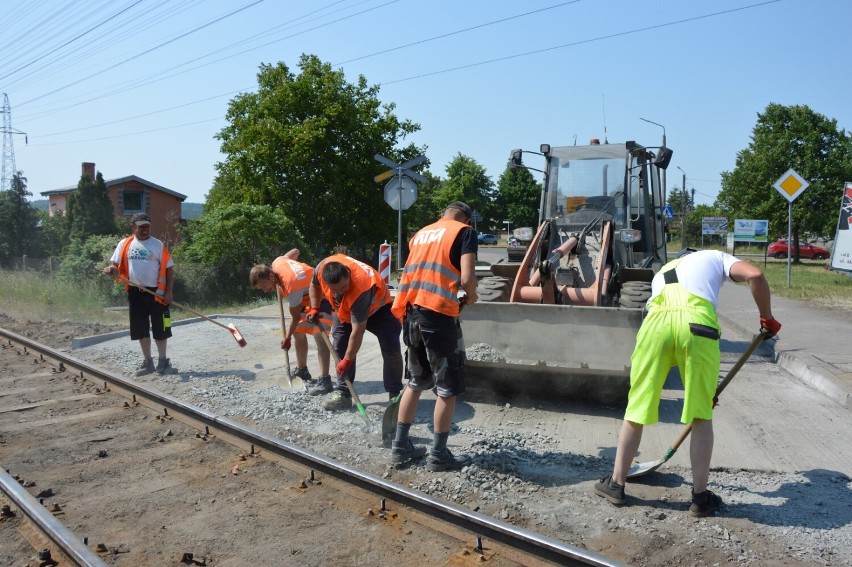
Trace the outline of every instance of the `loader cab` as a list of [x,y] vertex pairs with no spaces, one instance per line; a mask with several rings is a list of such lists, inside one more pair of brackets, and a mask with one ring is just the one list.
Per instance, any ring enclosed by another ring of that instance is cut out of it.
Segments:
[[663,216],[661,210],[663,202],[659,171],[664,164],[650,151],[634,142],[601,144],[594,141],[587,146],[550,147],[546,155],[545,181],[542,193],[542,220],[552,218],[562,241],[576,234],[593,237],[584,240],[587,245],[594,246],[596,233],[600,233],[608,223],[612,232],[610,260],[614,266],[634,267],[666,262]]

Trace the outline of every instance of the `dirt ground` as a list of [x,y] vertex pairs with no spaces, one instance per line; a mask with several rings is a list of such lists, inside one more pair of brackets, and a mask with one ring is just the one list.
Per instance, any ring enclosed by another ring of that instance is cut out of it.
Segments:
[[[623,562],[637,566],[737,564],[759,566],[852,565],[852,502],[849,477],[835,471],[767,471],[720,468],[711,473],[711,487],[725,498],[724,513],[715,518],[693,519],[686,513],[690,472],[688,467],[668,466],[647,482],[640,479],[628,486],[629,506],[616,508],[596,497],[590,490],[593,479],[608,474],[612,465],[611,456],[580,454],[561,449],[562,440],[549,435],[546,422],[554,412],[545,403],[531,407],[469,402],[474,418],[453,426],[452,448],[474,455],[474,465],[456,473],[428,473],[422,464],[399,470],[387,464],[386,451],[374,435],[361,444],[349,442],[339,431],[355,432],[360,425],[357,412],[328,414],[319,408],[320,399],[263,382],[260,369],[251,374],[235,367],[235,360],[227,358],[217,366],[210,363],[210,354],[200,351],[194,356],[207,358],[208,374],[203,374],[184,357],[176,377],[157,377],[157,388],[290,441],[398,483]],[[67,322],[14,320],[0,313],[0,327],[33,337],[57,349],[70,350],[70,338],[126,329],[122,326],[95,328]],[[117,359],[114,351],[73,352],[77,356],[125,372],[138,362],[138,352],[127,341],[125,358]],[[416,442],[429,443],[429,407],[423,401],[414,426],[420,430]],[[382,404],[369,402],[368,409],[374,421],[380,420]],[[382,392],[366,392],[365,400],[378,399]]]

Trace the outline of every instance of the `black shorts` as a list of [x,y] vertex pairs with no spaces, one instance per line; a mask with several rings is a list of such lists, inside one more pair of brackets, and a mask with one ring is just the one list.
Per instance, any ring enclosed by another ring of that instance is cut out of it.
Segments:
[[409,381],[409,387],[417,391],[434,389],[439,397],[450,397],[463,393],[465,389],[463,374],[465,352],[462,334],[458,319],[414,306],[407,312],[403,325],[403,340],[407,347],[407,361],[406,374]]
[[[154,296],[131,286],[128,292],[130,331],[130,340],[137,340],[149,338],[152,333],[154,340],[163,340],[172,337],[169,306],[157,302]],[[157,288],[148,288],[155,293]]]

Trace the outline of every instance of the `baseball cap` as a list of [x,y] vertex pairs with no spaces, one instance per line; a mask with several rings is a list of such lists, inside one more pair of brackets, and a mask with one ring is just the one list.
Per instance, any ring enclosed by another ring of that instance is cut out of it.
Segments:
[[470,219],[472,218],[473,212],[470,206],[463,202],[459,201],[455,201],[447,206],[448,209],[454,209],[458,210],[462,212]]
[[138,226],[144,225],[146,224],[150,225],[151,221],[150,217],[144,213],[135,213],[131,219],[131,224]]

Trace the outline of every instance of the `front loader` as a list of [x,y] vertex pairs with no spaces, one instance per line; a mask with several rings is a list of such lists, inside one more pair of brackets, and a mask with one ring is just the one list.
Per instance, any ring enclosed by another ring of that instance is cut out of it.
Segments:
[[[647,148],[633,142],[600,144],[593,140],[589,146],[540,147],[545,162],[538,230],[516,228],[513,235],[527,246],[522,261],[491,265],[492,275],[480,279],[478,287],[479,303],[467,306],[461,317],[468,358],[465,364],[468,387],[510,395],[521,393],[586,398],[606,402],[625,400],[629,386],[630,358],[653,276],[667,260],[665,236],[664,191],[660,184],[660,171],[667,167],[673,153],[667,147]],[[523,150],[514,150],[511,159],[514,166],[523,167]]]

